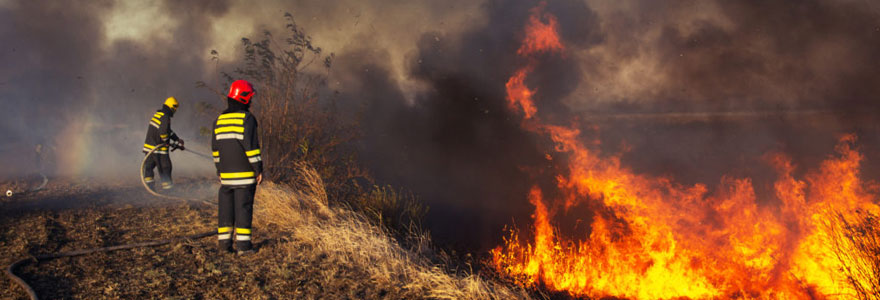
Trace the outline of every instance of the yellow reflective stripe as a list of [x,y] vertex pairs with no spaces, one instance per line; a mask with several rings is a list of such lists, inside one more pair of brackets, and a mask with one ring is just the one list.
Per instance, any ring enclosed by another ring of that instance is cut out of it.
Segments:
[[233,227],[219,227],[218,229],[218,233],[222,234],[223,233],[227,233],[231,232],[232,228]]
[[162,123],[158,120],[159,119],[153,118],[150,120],[156,123],[160,124]]
[[156,112],[156,115],[163,116],[164,114],[164,112],[159,111],[161,112]]
[[154,149],[156,146],[151,145],[147,144],[144,144],[144,147],[150,149]]
[[220,127],[215,129],[214,132],[216,134],[227,132],[232,132],[243,133],[244,131],[244,127],[230,126],[226,127]]
[[214,157],[218,157],[219,155],[219,151],[213,151],[212,154]]
[[216,124],[219,125],[243,125],[244,121],[243,119],[219,119]]
[[161,133],[160,138],[164,139],[169,135],[165,134],[162,134]]
[[234,172],[232,173],[222,173],[221,172],[220,177],[224,179],[231,178],[246,178],[255,176],[255,172]]
[[250,157],[251,156],[259,155],[261,154],[261,150],[259,149],[254,149],[256,150],[246,151],[246,156]]
[[168,147],[161,147],[159,150],[167,151],[168,149]]
[[226,114],[222,114],[217,118],[220,119],[226,119],[241,118],[241,119],[245,118],[245,113],[228,113]]
[[251,229],[247,228],[236,228],[236,233],[239,234],[251,234]]

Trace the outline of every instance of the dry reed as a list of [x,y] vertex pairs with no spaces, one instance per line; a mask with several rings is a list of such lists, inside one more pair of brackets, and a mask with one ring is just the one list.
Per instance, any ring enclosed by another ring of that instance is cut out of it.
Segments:
[[[298,173],[299,182],[297,190],[269,183],[261,186],[257,195],[257,218],[265,226],[275,226],[295,239],[313,245],[313,250],[322,252],[334,257],[336,267],[355,267],[366,271],[372,283],[399,287],[414,296],[438,299],[523,299],[529,297],[525,291],[496,283],[472,274],[451,274],[414,250],[405,249],[383,228],[372,223],[364,216],[343,207],[330,207],[323,182],[314,169],[300,165]],[[298,248],[291,247],[290,251],[299,251]]]

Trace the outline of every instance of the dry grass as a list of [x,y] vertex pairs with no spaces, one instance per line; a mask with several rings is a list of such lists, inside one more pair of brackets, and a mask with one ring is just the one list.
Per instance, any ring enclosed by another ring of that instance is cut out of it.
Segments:
[[880,223],[877,216],[867,211],[856,211],[848,216],[842,213],[836,213],[837,222],[831,224],[833,236],[832,242],[836,254],[849,283],[859,300],[880,300]]
[[[317,172],[310,168],[299,167],[299,191],[272,184],[264,184],[258,191],[256,219],[264,227],[276,227],[298,240],[314,246],[313,250],[327,254],[338,259],[331,268],[345,268],[352,267],[364,270],[370,277],[363,279],[380,286],[394,286],[400,289],[402,298],[466,299],[514,299],[529,298],[525,292],[485,280],[473,274],[450,274],[418,253],[427,248],[427,239],[422,238],[423,243],[413,249],[404,249],[384,229],[372,223],[363,216],[344,208],[330,207],[323,182]],[[302,249],[289,248],[288,255]],[[329,269],[328,275],[337,272]],[[334,278],[325,278],[329,281]]]
[[[380,224],[396,238],[401,239],[408,243],[415,237],[423,237],[427,235],[422,226],[423,221],[429,210],[428,206],[424,204],[411,192],[388,186],[373,186],[370,191],[361,192],[347,203],[354,210],[362,214],[375,224]],[[417,239],[416,244],[420,243]]]
[[[299,171],[297,188],[267,183],[258,189],[255,235],[257,253],[241,256],[218,251],[215,239],[211,238],[151,248],[141,248],[26,264],[16,271],[44,298],[51,299],[425,299],[507,299],[528,298],[526,292],[465,271],[449,270],[449,263],[435,264],[442,255],[433,254],[426,235],[409,237],[411,248],[401,246],[385,228],[360,213],[342,206],[328,206],[326,193],[319,175],[310,169]],[[93,185],[56,179],[44,191],[4,202],[0,209],[0,265],[31,254],[42,254],[168,238],[210,230],[216,227],[216,207],[201,204],[155,199],[135,185],[101,183]],[[0,276],[0,299],[24,299],[25,295],[12,281]],[[204,191],[202,180],[179,184],[189,194],[212,194],[216,186]]]

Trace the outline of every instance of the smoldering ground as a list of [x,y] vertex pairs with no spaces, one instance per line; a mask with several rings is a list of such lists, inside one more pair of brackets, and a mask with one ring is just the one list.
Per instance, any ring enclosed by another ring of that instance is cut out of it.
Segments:
[[[528,14],[540,2],[490,0],[481,2],[459,1],[340,1],[248,2],[242,1],[134,2],[112,1],[68,4],[9,1],[0,5],[3,68],[0,72],[0,98],[11,113],[0,122],[5,144],[69,138],[100,159],[71,159],[75,164],[94,165],[101,161],[100,171],[124,169],[139,158],[140,141],[150,113],[170,94],[183,101],[173,126],[183,137],[197,137],[206,120],[195,112],[195,102],[219,100],[210,91],[193,87],[196,80],[218,83],[217,70],[231,70],[240,55],[239,41],[242,36],[258,37],[263,29],[281,32],[287,10],[326,52],[336,53],[326,86],[350,111],[360,111],[363,132],[360,155],[378,181],[410,188],[431,206],[428,224],[438,238],[478,252],[498,244],[503,226],[513,222],[526,227],[531,209],[525,195],[533,182],[551,186],[564,156],[548,161],[545,154],[554,154],[548,141],[520,129],[519,118],[506,107],[504,84],[523,62],[516,54]],[[680,1],[673,3],[650,1],[591,1],[547,0],[545,10],[557,17],[565,49],[561,55],[546,55],[525,82],[535,91],[541,118],[561,125],[580,124],[585,140],[599,140],[602,153],[622,155],[623,163],[640,173],[669,176],[684,184],[717,183],[723,175],[754,177],[758,191],[773,177],[761,156],[775,150],[791,154],[803,171],[832,152],[836,134],[858,133],[867,177],[876,179],[878,151],[877,102],[880,44],[879,5],[865,1]],[[92,127],[87,139],[75,124],[84,123]],[[210,49],[220,50],[219,63],[210,60]],[[67,140],[55,146],[67,152],[74,145]]]

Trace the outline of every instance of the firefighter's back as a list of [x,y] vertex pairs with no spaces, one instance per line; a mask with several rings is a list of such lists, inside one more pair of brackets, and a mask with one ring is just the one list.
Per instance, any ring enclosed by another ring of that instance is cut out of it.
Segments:
[[[256,122],[253,115],[247,111],[236,111],[222,114],[215,120],[212,141],[215,145],[214,157],[221,180],[221,184],[231,186],[241,186],[255,183],[256,174],[250,158],[253,150],[249,150],[249,143],[253,136]],[[257,145],[256,151],[260,151]]]

